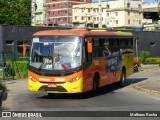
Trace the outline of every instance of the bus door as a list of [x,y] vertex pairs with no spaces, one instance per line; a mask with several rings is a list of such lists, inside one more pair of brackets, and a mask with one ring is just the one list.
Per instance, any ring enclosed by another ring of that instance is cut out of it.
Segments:
[[85,42],[83,46],[83,71],[84,69],[83,76],[84,81],[83,88],[84,92],[91,90],[92,90],[92,81],[93,77],[91,76],[93,76],[91,70],[92,72],[93,67],[92,69],[92,38],[87,37],[86,39],[85,37]]

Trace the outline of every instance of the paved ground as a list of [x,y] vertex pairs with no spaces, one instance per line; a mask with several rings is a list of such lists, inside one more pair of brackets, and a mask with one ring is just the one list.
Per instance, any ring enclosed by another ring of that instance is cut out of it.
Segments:
[[141,74],[143,71],[143,74],[146,74],[146,77],[149,76],[148,79],[134,84],[132,85],[131,86],[131,87],[146,93],[158,96],[160,96],[160,66],[156,65],[146,65],[144,66],[143,66],[139,68],[139,72],[135,73],[136,75],[137,76]]

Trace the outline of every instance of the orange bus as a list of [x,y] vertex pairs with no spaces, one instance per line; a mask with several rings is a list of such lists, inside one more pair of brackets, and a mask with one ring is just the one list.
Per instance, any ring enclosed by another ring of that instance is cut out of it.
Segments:
[[132,33],[128,32],[115,32],[100,30],[94,30],[75,28],[76,29],[64,30],[55,30],[41,31],[34,34],[32,39],[30,59],[29,67],[28,72],[28,87],[30,91],[34,92],[38,92],[42,91],[49,94],[58,93],[80,93],[90,91],[95,92],[99,88],[106,85],[117,82],[123,86],[127,77],[133,73],[134,60],[133,49],[133,38]]

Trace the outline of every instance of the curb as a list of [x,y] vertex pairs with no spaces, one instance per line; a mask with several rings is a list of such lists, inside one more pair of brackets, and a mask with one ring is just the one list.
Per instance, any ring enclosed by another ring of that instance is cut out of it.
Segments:
[[129,86],[134,89],[135,89],[148,94],[156,96],[160,96],[160,92],[158,91],[148,89],[138,86],[140,85],[133,84]]

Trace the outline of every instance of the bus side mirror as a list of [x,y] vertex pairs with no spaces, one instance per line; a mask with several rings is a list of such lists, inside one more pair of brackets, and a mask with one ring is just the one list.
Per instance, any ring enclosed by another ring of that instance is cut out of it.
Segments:
[[92,43],[88,41],[87,48],[88,46],[88,53],[92,53]]

